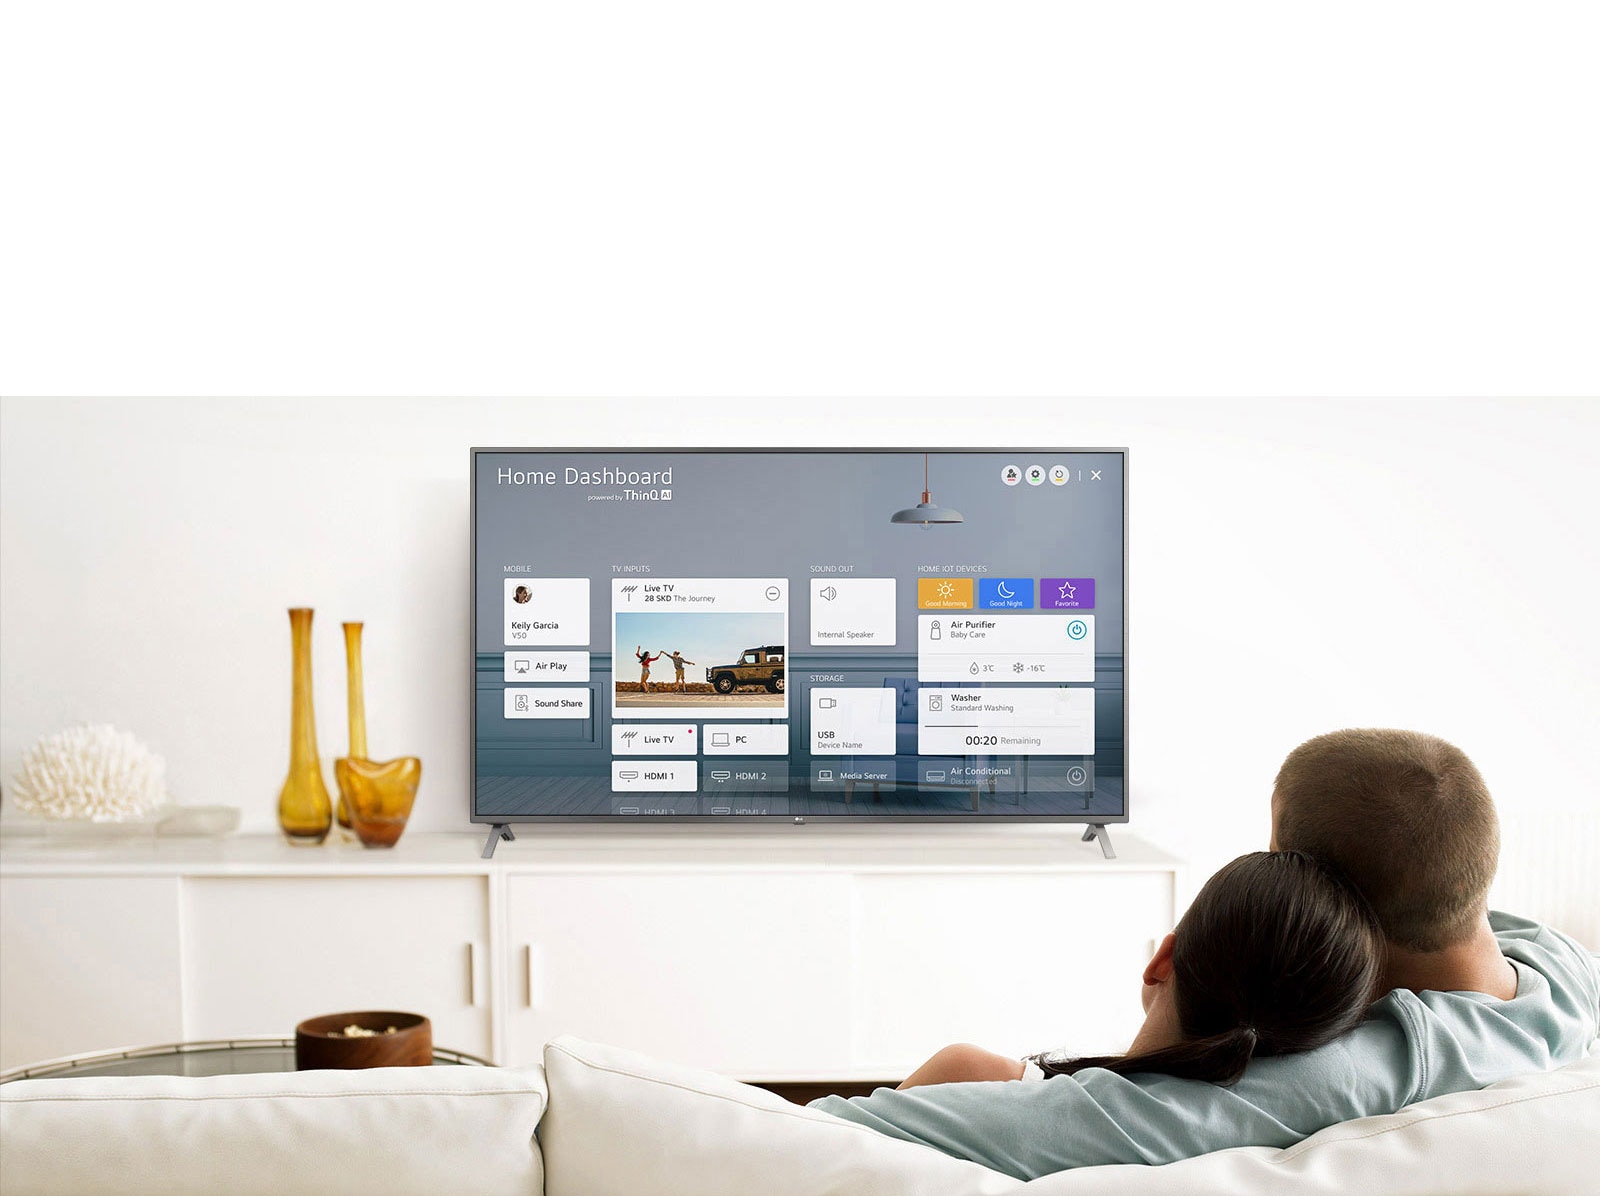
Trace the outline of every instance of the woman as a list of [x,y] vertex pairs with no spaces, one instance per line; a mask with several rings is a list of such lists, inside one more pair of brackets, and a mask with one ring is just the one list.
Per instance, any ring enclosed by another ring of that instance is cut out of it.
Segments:
[[1377,921],[1361,894],[1335,870],[1304,852],[1254,852],[1230,862],[1207,881],[1173,933],[1167,936],[1144,971],[1142,997],[1147,1018],[1126,1054],[1058,1060],[1046,1053],[1018,1061],[965,1044],[943,1048],[899,1087],[962,1081],[1041,1079],[1096,1067],[1120,1073],[1152,1072],[1228,1085],[1241,1078],[1252,1056],[1313,1050],[1359,1024],[1379,982],[1382,940]]
[[649,654],[647,650],[641,650],[640,646],[636,645],[635,655],[641,666],[640,687],[642,692],[648,692],[651,664],[660,658],[660,652],[653,656]]

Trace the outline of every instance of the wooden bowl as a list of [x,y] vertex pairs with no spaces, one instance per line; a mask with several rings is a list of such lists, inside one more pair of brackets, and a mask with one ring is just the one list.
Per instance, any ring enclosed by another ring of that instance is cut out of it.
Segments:
[[[296,1070],[331,1069],[353,1069],[402,1066],[430,1066],[433,1058],[431,1023],[428,1018],[419,1014],[389,1011],[360,1011],[325,1015],[308,1019],[297,1025],[295,1033]],[[369,1037],[345,1037],[344,1030],[353,1025],[376,1033]]]

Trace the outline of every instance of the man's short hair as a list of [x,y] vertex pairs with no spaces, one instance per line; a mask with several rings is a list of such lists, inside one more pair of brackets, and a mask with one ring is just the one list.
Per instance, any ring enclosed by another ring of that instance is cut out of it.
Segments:
[[1305,851],[1338,867],[1365,893],[1391,943],[1409,950],[1435,951],[1467,939],[1483,915],[1499,855],[1499,829],[1494,805],[1481,775],[1464,753],[1443,739],[1409,730],[1351,729],[1318,736],[1291,751],[1275,778],[1276,847]]

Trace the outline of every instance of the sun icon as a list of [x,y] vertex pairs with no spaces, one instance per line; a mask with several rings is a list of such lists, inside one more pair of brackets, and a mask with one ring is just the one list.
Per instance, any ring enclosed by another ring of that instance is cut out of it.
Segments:
[[943,581],[938,584],[938,596],[943,599],[953,598],[955,593],[955,588],[952,582]]

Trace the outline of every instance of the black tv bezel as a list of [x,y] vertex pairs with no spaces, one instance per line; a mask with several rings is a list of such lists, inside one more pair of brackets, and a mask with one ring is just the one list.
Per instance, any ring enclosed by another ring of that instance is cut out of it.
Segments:
[[[578,824],[632,828],[648,824],[740,826],[804,825],[867,826],[930,824],[957,824],[995,827],[1043,824],[1111,825],[1128,823],[1131,794],[1128,745],[1128,447],[1098,447],[934,446],[914,448],[885,446],[825,447],[814,446],[720,447],[633,447],[613,445],[604,447],[474,447],[470,449],[469,488],[469,730],[468,747],[470,824],[478,825]],[[1021,456],[1100,453],[1120,455],[1122,463],[1123,768],[1123,811],[1115,816],[1094,813],[1059,815],[900,815],[878,814],[846,815],[654,815],[645,819],[612,815],[479,815],[476,810],[477,652],[476,640],[477,590],[477,462],[479,454],[540,453],[603,454],[609,453],[786,454],[805,453],[916,454],[936,452],[1013,454]]]

